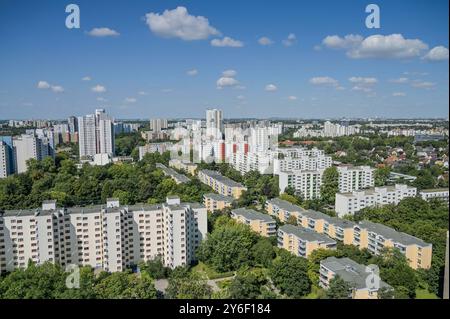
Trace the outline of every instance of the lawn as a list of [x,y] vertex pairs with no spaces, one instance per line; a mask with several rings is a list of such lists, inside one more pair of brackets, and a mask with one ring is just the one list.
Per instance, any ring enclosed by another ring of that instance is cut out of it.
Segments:
[[197,265],[192,268],[192,271],[199,273],[200,275],[204,275],[210,279],[217,279],[221,278],[230,277],[234,275],[234,272],[230,272],[220,273],[216,271],[200,261]]
[[439,299],[439,297],[425,289],[417,289],[416,292],[416,299]]

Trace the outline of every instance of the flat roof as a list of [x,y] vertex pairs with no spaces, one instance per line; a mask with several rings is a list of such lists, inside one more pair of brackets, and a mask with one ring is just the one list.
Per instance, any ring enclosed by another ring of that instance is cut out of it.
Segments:
[[206,198],[210,198],[217,201],[223,201],[231,203],[234,201],[234,198],[229,196],[225,196],[221,194],[213,193],[206,193],[208,194],[204,194],[205,199]]
[[427,243],[420,239],[411,235],[401,232],[397,231],[394,229],[389,227],[382,224],[375,223],[367,220],[364,220],[359,222],[356,226],[362,228],[380,235],[386,239],[389,239],[395,242],[397,242],[406,246],[409,245],[417,245],[423,247],[427,246],[431,246],[431,244]]
[[236,187],[245,188],[242,184],[235,181],[227,177],[220,174],[220,172],[206,169],[199,171],[206,175],[230,187]]
[[284,232],[285,233],[291,234],[303,240],[311,242],[321,242],[329,244],[336,244],[337,242],[326,235],[324,234],[320,234],[312,230],[301,227],[288,224],[287,224],[280,227],[279,230]]
[[420,191],[422,194],[422,192],[425,193],[442,192],[449,192],[449,189],[447,188],[437,188],[433,189],[425,189]]
[[262,213],[254,210],[252,209],[243,208],[239,208],[231,211],[233,212],[231,213],[242,216],[246,219],[251,220],[261,220],[265,222],[271,222],[275,223],[275,221],[272,217],[267,214]]
[[269,203],[273,205],[278,206],[279,208],[289,212],[301,212],[306,211],[305,209],[297,205],[295,205],[293,204],[288,201],[278,198],[273,198],[266,201]]

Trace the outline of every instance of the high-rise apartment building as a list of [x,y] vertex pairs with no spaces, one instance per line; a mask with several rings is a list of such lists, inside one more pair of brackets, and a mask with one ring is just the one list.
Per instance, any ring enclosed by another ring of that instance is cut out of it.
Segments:
[[210,109],[206,110],[206,135],[209,136],[213,136],[217,138],[221,138],[221,134],[223,133],[223,115],[222,110],[216,109]]
[[374,187],[374,173],[375,169],[368,166],[361,166],[343,165],[337,167],[339,175],[339,192],[343,193],[363,189]]
[[195,203],[181,203],[178,197],[168,197],[166,203],[155,205],[143,205],[121,206],[117,199],[109,199],[106,205],[66,208],[57,208],[54,201],[44,201],[42,208],[27,210],[0,212],[0,272],[11,271],[17,268],[26,268],[29,260],[39,264],[49,261],[60,264],[64,267],[72,264],[97,268],[112,272],[117,271],[160,256],[167,267],[173,268],[191,263],[195,258],[195,251],[201,242],[207,235],[207,214],[205,206]]
[[114,120],[106,113],[104,109],[96,109],[94,114],[90,114],[82,117],[78,117],[79,143],[79,151],[80,157],[92,157],[96,154],[105,154],[114,155],[115,150],[114,145]]
[[22,173],[27,171],[27,166],[26,162],[30,159],[42,160],[48,157],[52,157],[53,155],[52,151],[53,147],[48,139],[44,137],[38,137],[32,134],[23,134],[13,139],[14,153],[16,169],[17,173]]
[[167,119],[151,119],[150,122],[150,130],[154,132],[160,132],[163,130],[167,129],[168,125],[168,123]]
[[0,178],[5,178],[15,172],[14,150],[13,146],[12,137],[10,136],[0,136]]
[[304,199],[313,199],[320,198],[320,190],[322,182],[322,177],[324,170],[303,170],[281,171],[279,174],[279,184],[280,192],[284,192],[287,187],[292,188],[298,195]]

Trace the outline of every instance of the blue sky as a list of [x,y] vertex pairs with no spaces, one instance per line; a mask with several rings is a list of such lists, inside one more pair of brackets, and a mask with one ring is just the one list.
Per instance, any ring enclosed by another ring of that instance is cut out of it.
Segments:
[[[116,118],[183,117],[204,117],[204,110],[209,107],[223,108],[225,117],[290,117],[313,118],[363,117],[448,117],[448,1],[319,1],[275,0],[161,1],[106,1],[94,0],[72,1],[80,7],[81,29],[68,29],[65,25],[67,1],[40,1],[0,0],[0,118],[57,118],[92,113],[95,108],[104,107]],[[377,3],[381,12],[381,29],[367,29],[365,8],[368,3]],[[231,38],[231,46],[214,46],[211,41],[222,42],[225,37]]]

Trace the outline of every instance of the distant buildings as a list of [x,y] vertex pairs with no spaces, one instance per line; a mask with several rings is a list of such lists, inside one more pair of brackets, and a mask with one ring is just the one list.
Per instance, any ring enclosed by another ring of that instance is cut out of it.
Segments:
[[296,194],[297,194],[302,198],[307,200],[312,199],[320,198],[320,190],[322,182],[322,177],[324,169],[319,170],[303,170],[281,171],[279,174],[279,184],[280,192],[284,192],[288,187],[294,189]]
[[5,178],[15,172],[15,157],[14,152],[13,141],[11,136],[0,136],[0,178]]
[[13,142],[16,173],[22,173],[27,171],[27,161],[30,159],[42,160],[48,157],[54,157],[53,148],[53,144],[48,138],[44,137],[39,137],[33,134],[24,134],[13,138],[12,142]]
[[388,204],[393,204],[397,205],[401,200],[407,197],[415,197],[417,193],[417,189],[416,188],[401,184],[397,184],[394,186],[376,187],[374,188],[363,190],[344,193],[337,193],[335,200],[335,210],[339,217],[346,215],[351,215],[367,207],[380,206]]
[[439,199],[449,204],[449,189],[447,188],[441,188],[439,189],[428,189],[422,190],[419,192],[419,196],[423,199],[427,201],[431,200],[432,199]]
[[208,193],[203,195],[203,203],[209,212],[213,212],[219,210],[223,210],[223,209],[228,207],[232,207],[232,203],[234,202],[234,198],[229,196],[225,196],[220,194],[212,193]]
[[150,129],[155,133],[160,132],[168,128],[168,123],[167,119],[151,119],[150,122]]
[[114,155],[115,151],[114,144],[114,120],[106,113],[104,109],[96,109],[95,114],[90,114],[82,117],[78,117],[79,143],[79,152],[80,158],[90,157],[94,157],[95,154],[107,154]]
[[159,143],[149,143],[143,146],[139,146],[138,151],[139,149],[139,160],[142,160],[144,156],[148,153],[157,153],[162,154],[166,152],[166,151],[170,151],[173,146],[173,142],[161,142]]
[[187,161],[183,161],[179,159],[171,159],[169,162],[169,166],[186,172],[193,176],[196,175],[197,166],[198,165]]
[[260,235],[266,237],[273,236],[277,234],[276,227],[276,223],[274,219],[267,214],[261,213],[251,209],[239,208],[231,211],[231,218],[241,223],[248,225],[254,231]]
[[236,199],[240,198],[243,192],[247,190],[247,188],[241,184],[230,179],[220,174],[219,172],[210,170],[200,170],[198,173],[198,177],[201,182],[207,185],[213,189],[213,190],[222,195],[232,197]]
[[360,125],[336,124],[329,122],[331,121],[326,121],[321,129],[303,127],[293,134],[293,138],[314,137],[335,137],[352,135],[360,133]]
[[195,251],[201,242],[207,235],[207,214],[205,206],[195,203],[181,203],[178,197],[168,197],[166,203],[155,205],[139,205],[121,206],[117,199],[108,199],[106,205],[66,208],[57,208],[55,201],[46,201],[41,208],[0,212],[0,273],[18,268],[26,268],[29,260],[41,264],[47,261],[59,264],[64,267],[71,264],[87,266],[112,272],[121,271],[130,266],[161,256],[165,266],[172,268],[189,264],[195,259]]
[[302,147],[293,147],[289,148],[278,148],[278,158],[274,159],[274,174],[278,175],[282,171],[305,170],[320,170],[325,169],[332,166],[332,160],[331,156],[325,155],[324,151],[316,148],[310,149]]
[[[378,299],[378,289],[383,288],[391,290],[393,288],[378,278],[373,278],[374,275],[370,272],[367,266],[359,264],[348,258],[344,258],[328,257],[320,262],[319,281],[319,286],[325,289],[328,289],[330,285],[330,281],[337,276],[346,282],[351,288],[349,292],[349,298],[356,299]],[[372,281],[376,279],[376,283]]]
[[285,249],[297,256],[308,258],[313,251],[317,249],[336,249],[337,242],[324,234],[321,234],[309,229],[288,224],[281,226],[278,230],[278,247]]

